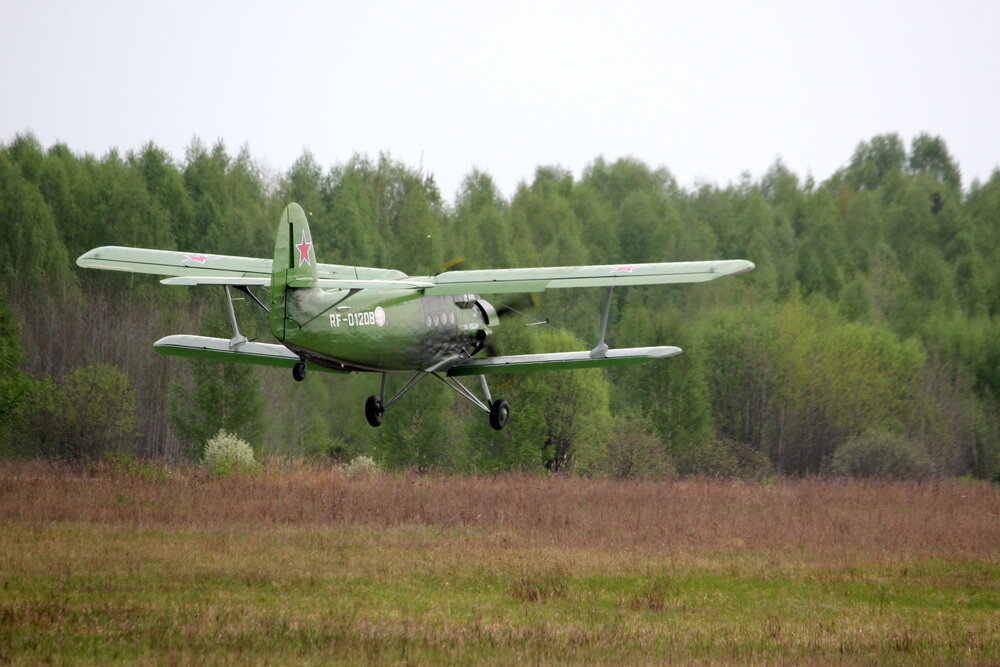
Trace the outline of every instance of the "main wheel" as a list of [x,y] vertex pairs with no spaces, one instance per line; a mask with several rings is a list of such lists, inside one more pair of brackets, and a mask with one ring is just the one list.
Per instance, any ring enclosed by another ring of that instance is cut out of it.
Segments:
[[376,427],[380,426],[384,419],[385,409],[379,396],[372,396],[368,398],[365,405],[365,415],[368,422],[371,426]]
[[490,405],[490,413],[489,418],[490,426],[496,430],[501,430],[508,423],[510,412],[510,407],[507,401],[499,399],[494,401]]
[[299,361],[293,367],[292,375],[295,380],[300,382],[304,380],[306,376],[307,368],[305,362]]

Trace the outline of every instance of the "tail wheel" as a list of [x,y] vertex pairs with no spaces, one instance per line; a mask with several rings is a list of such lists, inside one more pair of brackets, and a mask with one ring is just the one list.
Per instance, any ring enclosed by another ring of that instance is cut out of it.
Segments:
[[293,378],[297,381],[303,381],[306,376],[307,368],[305,362],[300,361],[294,365],[292,370]]
[[496,430],[501,430],[508,423],[510,412],[510,407],[507,401],[499,399],[494,401],[490,405],[490,413],[489,418],[490,426]]
[[384,420],[385,409],[379,396],[369,396],[365,405],[365,415],[368,422],[371,426],[376,427],[380,426]]

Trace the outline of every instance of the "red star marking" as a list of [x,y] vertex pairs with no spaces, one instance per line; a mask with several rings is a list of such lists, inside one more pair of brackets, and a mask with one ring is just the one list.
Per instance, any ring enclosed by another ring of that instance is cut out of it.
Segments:
[[192,261],[200,264],[204,264],[209,258],[209,256],[201,254],[199,255],[186,255],[185,260],[188,261]]
[[309,258],[309,254],[312,244],[306,237],[305,231],[303,231],[301,243],[295,246],[299,252],[299,267],[303,264],[311,264]]
[[615,268],[612,272],[632,272],[635,267],[631,265],[626,265],[624,266],[619,266]]

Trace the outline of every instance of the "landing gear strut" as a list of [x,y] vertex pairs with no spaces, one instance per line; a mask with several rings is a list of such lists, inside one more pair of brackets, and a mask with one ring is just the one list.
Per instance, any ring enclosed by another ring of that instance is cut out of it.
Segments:
[[380,426],[384,419],[385,411],[394,403],[417,384],[421,380],[428,375],[434,376],[489,415],[489,422],[491,427],[496,430],[502,430],[508,422],[510,413],[510,407],[507,401],[501,399],[493,400],[484,376],[479,376],[485,400],[480,399],[467,387],[456,380],[445,375],[440,375],[434,370],[416,372],[392,397],[386,400],[387,373],[382,373],[380,393],[369,397],[365,405],[365,415],[369,424],[374,427]]

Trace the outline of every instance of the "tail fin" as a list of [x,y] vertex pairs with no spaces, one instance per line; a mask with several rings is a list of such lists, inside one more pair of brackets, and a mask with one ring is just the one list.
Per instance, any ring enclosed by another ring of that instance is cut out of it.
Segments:
[[287,309],[286,290],[293,281],[301,285],[317,278],[317,264],[310,231],[306,215],[300,205],[291,202],[283,211],[278,225],[272,269],[271,288],[270,321],[272,332],[278,340],[285,340]]

